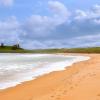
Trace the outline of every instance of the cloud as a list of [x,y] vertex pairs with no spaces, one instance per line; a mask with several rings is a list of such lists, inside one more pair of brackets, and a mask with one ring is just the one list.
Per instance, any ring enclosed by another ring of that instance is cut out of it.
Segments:
[[[95,34],[97,35],[88,35],[76,37],[69,40],[69,43],[72,44],[72,47],[87,47],[100,46],[100,34]],[[72,42],[70,41],[73,40]]]
[[16,18],[17,17],[12,16],[7,19],[2,21],[0,21],[0,31],[2,31],[2,33],[5,33],[9,31],[16,31],[17,29],[18,27],[19,29],[19,24]]
[[83,47],[91,47],[100,46],[100,34],[96,34],[98,35],[90,35],[75,37],[67,39],[52,40],[34,40],[24,41],[24,43],[22,43],[22,46],[28,49],[33,49],[33,48],[35,49],[39,49],[43,48],[41,49],[48,48],[68,48]]
[[24,39],[25,37],[28,38],[32,39],[35,38],[42,38],[42,37],[44,38],[50,35],[51,35],[51,31],[52,31],[58,26],[64,23],[68,20],[69,14],[69,13],[66,7],[61,2],[55,1],[49,1],[48,3],[48,7],[51,12],[53,12],[52,16],[48,16],[34,15],[34,14],[29,17],[23,26],[24,33],[27,33],[23,35]]
[[0,42],[5,42],[6,44],[10,44],[11,43],[12,44],[18,42],[19,38],[19,35],[18,37],[20,30],[20,25],[16,18],[17,17],[12,16],[8,18],[8,19],[0,21]]
[[14,5],[13,4],[13,0],[0,0],[0,5],[6,6],[6,7]]
[[[42,15],[36,14],[38,15],[33,14],[26,19],[22,22],[17,20],[17,18],[13,16],[10,17],[10,18],[0,21],[0,42],[4,42],[6,43],[13,44],[18,42],[25,48],[33,49],[34,48],[55,48],[74,47],[95,46],[99,46],[100,44],[100,5],[95,5],[91,8],[86,10],[83,10],[79,9],[74,11],[74,13],[73,13],[67,9],[67,7],[62,3],[58,1],[55,1],[51,0],[53,1],[48,1],[48,6],[50,15]],[[9,37],[8,39],[4,37]]]
[[76,9],[76,14],[75,19],[78,20],[83,19],[88,17],[86,12],[83,11],[78,9],[77,11]]
[[86,19],[92,19],[99,18],[100,16],[100,5],[96,5],[98,4],[94,5],[91,9],[86,11],[80,10],[81,9],[76,10],[76,14],[75,19],[79,20]]
[[[54,13],[54,16],[57,21],[59,22],[61,19],[61,22],[65,22],[68,18],[70,13],[69,12],[66,6],[62,3],[58,1],[49,1],[48,3],[51,9]],[[58,19],[59,20],[57,20],[57,19]]]
[[[26,36],[29,40],[28,44],[31,44],[31,47],[36,48],[54,48],[59,47],[57,48],[64,47],[77,47],[92,46],[96,46],[100,45],[100,40],[99,42],[100,34],[100,15],[99,10],[100,12],[100,6],[98,5],[94,5],[92,8],[85,11],[80,9],[75,11],[75,13],[71,14],[72,13],[67,10],[66,6],[61,3],[57,1],[50,1],[48,2],[50,9],[51,7],[51,11],[53,11],[53,15],[48,17],[49,16],[45,16],[35,15],[31,16],[29,23],[30,24],[25,24],[30,27],[29,28],[26,33]],[[27,34],[29,31],[30,35],[28,34]],[[29,27],[25,28],[26,29]],[[38,45],[35,45],[36,44]]]

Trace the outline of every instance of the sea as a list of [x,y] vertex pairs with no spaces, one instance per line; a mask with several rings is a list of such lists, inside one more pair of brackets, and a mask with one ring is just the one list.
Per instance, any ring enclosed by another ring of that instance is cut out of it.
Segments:
[[21,84],[24,82],[36,79],[38,77],[43,75],[48,74],[51,72],[56,71],[65,70],[65,68],[70,66],[74,63],[87,60],[90,59],[89,57],[85,56],[73,56],[69,55],[55,54],[28,54],[12,53],[1,53],[0,56],[0,89],[4,89],[16,86],[16,85]]

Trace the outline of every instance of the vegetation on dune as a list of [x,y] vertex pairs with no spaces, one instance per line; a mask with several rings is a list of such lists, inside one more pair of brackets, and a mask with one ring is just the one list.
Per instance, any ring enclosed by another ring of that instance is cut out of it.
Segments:
[[88,48],[76,48],[68,49],[67,52],[76,53],[100,53],[100,47],[90,47]]
[[1,42],[0,49],[0,53],[12,53],[23,52],[24,49],[19,46],[21,45],[17,44],[12,46],[7,46],[2,43]]
[[92,47],[90,48],[74,48],[66,49],[68,48],[56,49],[44,49],[40,50],[42,49],[37,50],[33,50],[34,53],[100,53],[100,47]]
[[68,48],[56,49],[40,49],[28,50],[21,48],[19,44],[18,44],[11,46],[7,46],[2,43],[1,42],[0,49],[0,53],[100,53],[100,47],[96,47],[86,48],[74,48],[66,49]]

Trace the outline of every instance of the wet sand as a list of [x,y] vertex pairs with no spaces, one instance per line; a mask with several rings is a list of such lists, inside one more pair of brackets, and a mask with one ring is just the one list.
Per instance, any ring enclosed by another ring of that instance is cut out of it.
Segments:
[[[66,70],[57,72],[53,72],[49,74],[42,76],[32,81],[26,82],[22,84],[18,85],[15,87],[3,90],[0,91],[0,100],[100,100],[100,54],[76,54],[79,55],[83,55],[90,56],[91,58],[90,60],[77,63],[76,63],[71,66],[66,68]],[[76,55],[75,53],[74,55]]]

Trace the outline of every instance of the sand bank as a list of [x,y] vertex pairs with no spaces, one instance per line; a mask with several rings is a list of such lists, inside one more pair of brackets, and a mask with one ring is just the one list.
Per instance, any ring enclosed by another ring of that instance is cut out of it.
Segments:
[[57,72],[53,72],[47,75],[42,76],[32,81],[26,82],[15,87],[0,91],[0,100],[100,100],[100,54],[76,54],[79,55],[83,55],[90,56],[91,58],[90,60],[81,62],[74,64],[70,67],[66,68],[66,70]]

